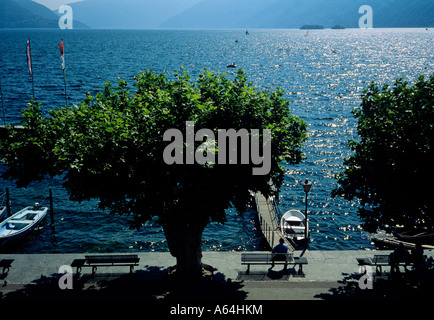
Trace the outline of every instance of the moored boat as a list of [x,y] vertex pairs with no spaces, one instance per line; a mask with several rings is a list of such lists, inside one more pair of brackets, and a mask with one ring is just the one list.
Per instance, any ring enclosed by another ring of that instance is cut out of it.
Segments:
[[[374,243],[377,250],[389,250],[394,249],[399,246],[400,243],[402,243],[406,249],[412,249],[416,248],[416,244],[412,242],[406,242],[392,236],[389,237],[385,236],[380,236],[378,237],[374,237],[370,240]],[[430,250],[434,249],[434,245],[424,244],[422,242],[422,248]]]
[[32,230],[43,220],[49,208],[45,207],[39,207],[38,202],[32,207],[27,207],[19,211],[6,219],[0,223],[0,243],[2,243],[19,238],[27,234]]
[[308,224],[306,220],[305,216],[301,211],[292,209],[288,211],[282,216],[280,224],[281,231],[284,236],[290,240],[291,240],[297,244],[300,244],[306,241],[306,227],[308,231]]
[[434,232],[426,230],[408,230],[406,231],[395,231],[393,232],[394,236],[400,240],[414,243],[419,242],[425,244],[434,244]]

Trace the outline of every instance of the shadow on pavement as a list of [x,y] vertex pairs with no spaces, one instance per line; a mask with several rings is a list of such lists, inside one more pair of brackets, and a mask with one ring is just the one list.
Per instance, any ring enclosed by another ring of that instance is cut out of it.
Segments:
[[244,300],[248,294],[242,290],[243,283],[226,280],[222,273],[215,273],[213,278],[207,278],[196,280],[190,280],[174,279],[168,276],[167,269],[147,265],[145,270],[139,270],[131,274],[97,273],[93,275],[86,273],[73,276],[72,289],[60,289],[58,284],[63,274],[53,274],[47,277],[43,276],[39,279],[35,279],[31,284],[23,285],[15,290],[7,285],[0,288],[2,300],[75,300],[108,300],[112,299],[121,300],[173,301],[178,300],[212,300],[216,299],[235,300]]
[[[430,270],[423,274],[419,274],[414,271],[409,271],[395,274],[383,273],[382,275],[372,274],[372,288],[367,287],[367,278],[361,280],[362,274],[358,273],[348,274],[343,274],[343,279],[339,281],[340,286],[331,289],[326,293],[316,294],[315,298],[326,300],[404,300],[431,301],[434,297],[434,270]],[[360,287],[359,281],[363,283]]]
[[251,271],[248,273],[245,271],[239,271],[236,280],[241,281],[271,281],[275,280],[280,281],[287,281],[291,278],[304,278],[304,274],[296,271],[295,268],[281,269],[277,269],[279,268],[274,269],[271,267],[266,271]]

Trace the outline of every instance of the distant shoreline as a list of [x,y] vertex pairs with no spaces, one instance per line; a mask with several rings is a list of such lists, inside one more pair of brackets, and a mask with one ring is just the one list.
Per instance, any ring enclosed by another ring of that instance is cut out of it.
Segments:
[[[130,30],[134,31],[149,30],[185,31],[210,31],[214,30],[219,31],[245,31],[246,29],[251,30],[316,30],[347,30],[361,29],[357,27],[346,27],[343,29],[337,29],[332,27],[314,28],[311,29],[307,28],[303,29],[299,27],[283,28],[285,27],[279,28],[218,28],[90,28],[78,28],[62,30],[58,28],[47,28],[43,27],[39,28],[10,28],[0,27],[0,30],[58,30],[64,32],[70,32],[76,30],[93,30],[116,31],[126,31]],[[434,29],[434,27],[375,27],[369,30],[400,29],[429,29],[427,30]]]

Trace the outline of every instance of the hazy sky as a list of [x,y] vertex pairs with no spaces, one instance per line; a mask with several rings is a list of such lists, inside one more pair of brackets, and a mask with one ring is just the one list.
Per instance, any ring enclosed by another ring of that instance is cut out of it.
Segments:
[[52,10],[56,10],[62,5],[75,2],[82,1],[84,0],[33,0],[33,1],[41,4],[47,7]]

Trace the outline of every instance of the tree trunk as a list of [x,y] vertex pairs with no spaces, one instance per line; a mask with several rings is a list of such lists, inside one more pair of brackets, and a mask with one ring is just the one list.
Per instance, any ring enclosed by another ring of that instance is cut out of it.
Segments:
[[162,225],[170,251],[171,255],[176,258],[176,277],[202,277],[202,264],[201,260],[202,256],[202,248],[201,250],[202,242],[202,234],[206,225],[200,221],[188,222],[183,222],[177,219],[172,221],[168,221]]

